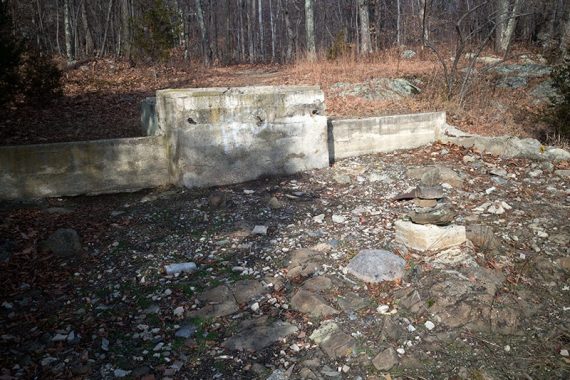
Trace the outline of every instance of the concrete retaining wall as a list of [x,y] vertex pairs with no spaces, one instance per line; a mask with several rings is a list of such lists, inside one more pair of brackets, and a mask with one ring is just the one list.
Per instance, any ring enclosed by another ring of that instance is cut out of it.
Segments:
[[25,199],[42,197],[121,192],[160,186],[169,183],[168,165],[162,137],[133,138],[63,143],[0,147],[0,199]]
[[328,136],[329,146],[329,154],[332,161],[343,158],[382,152],[388,152],[400,149],[410,149],[435,142],[438,132],[446,123],[445,112],[435,112],[433,113],[426,113],[377,117],[357,119],[332,120],[329,124]]
[[327,119],[319,114],[324,113],[324,95],[318,87],[304,86],[260,87],[161,90],[157,92],[156,107],[158,122],[158,133],[165,135],[170,159],[170,173],[173,183],[191,188],[244,182],[265,175],[283,175],[328,166],[327,133]]

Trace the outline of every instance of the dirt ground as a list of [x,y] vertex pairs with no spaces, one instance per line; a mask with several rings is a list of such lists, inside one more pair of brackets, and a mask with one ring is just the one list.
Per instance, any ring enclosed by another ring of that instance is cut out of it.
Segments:
[[[532,162],[527,160],[505,160],[452,146],[437,145],[420,149],[341,160],[331,167],[284,178],[271,178],[214,189],[194,190],[167,188],[132,193],[87,197],[55,198],[31,202],[0,204],[0,295],[0,378],[5,379],[33,378],[240,379],[569,379],[570,322],[569,318],[570,284],[570,182],[567,163]],[[467,226],[469,240],[452,249],[421,251],[410,249],[396,238],[397,223],[413,211],[445,210],[451,213],[451,225]],[[347,264],[363,249],[384,249],[406,260],[402,279],[370,285],[347,273]],[[437,181],[444,194],[433,204],[394,197],[424,182],[416,174],[436,167],[441,174]],[[74,229],[80,237],[80,249],[64,256],[45,252],[43,241],[60,228]],[[197,263],[196,271],[167,276],[164,265],[182,262]]]

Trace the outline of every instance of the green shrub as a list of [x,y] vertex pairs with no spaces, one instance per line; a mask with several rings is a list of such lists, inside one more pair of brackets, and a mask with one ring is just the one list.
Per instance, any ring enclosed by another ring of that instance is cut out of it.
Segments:
[[161,62],[168,58],[170,49],[174,46],[177,36],[177,28],[174,22],[176,15],[165,5],[163,0],[154,0],[153,5],[146,11],[141,19],[134,22],[134,29],[133,58],[139,61],[150,63]]
[[557,91],[557,95],[550,97],[551,103],[547,111],[547,121],[549,125],[551,134],[558,140],[566,140],[570,139],[570,61],[568,61],[554,69],[551,75],[553,88]]
[[55,98],[61,96],[63,92],[61,84],[61,71],[55,65],[52,60],[47,57],[34,52],[35,53],[28,53],[23,56],[22,63],[20,70],[20,87],[19,91],[24,97],[26,101],[36,104],[44,104],[48,103]]

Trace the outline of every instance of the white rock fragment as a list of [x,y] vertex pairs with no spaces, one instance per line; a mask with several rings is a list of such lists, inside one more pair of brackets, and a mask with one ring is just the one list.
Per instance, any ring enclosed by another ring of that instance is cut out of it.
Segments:
[[127,376],[131,373],[131,371],[127,371],[119,368],[117,369],[115,369],[113,373],[116,378],[123,378]]
[[160,343],[157,343],[153,349],[153,351],[155,351],[156,352],[161,350],[164,345],[164,343],[162,342],[158,342]]
[[350,368],[348,365],[343,365],[342,370],[342,372],[347,373],[349,372]]
[[412,325],[410,323],[410,326],[409,324],[407,328],[408,332],[410,332],[411,333],[416,331],[416,328]]
[[181,317],[184,313],[184,307],[180,306],[176,308],[175,308],[173,312],[174,316],[177,317]]
[[389,306],[387,305],[381,305],[376,308],[377,312],[381,314],[388,314],[389,310]]
[[332,217],[332,221],[335,223],[339,223],[337,224],[343,223],[347,220],[346,219],[345,217],[341,215],[333,214]]
[[429,320],[425,322],[424,325],[429,331],[433,330],[435,328],[435,324]]
[[398,354],[403,355],[405,354],[405,350],[403,348],[399,348],[396,350]]
[[247,189],[243,190],[243,193],[247,195],[250,195],[255,193],[255,190],[252,190]]
[[505,353],[506,352],[510,352],[511,350],[511,349],[510,345],[506,345],[504,348]]
[[296,344],[292,344],[290,347],[292,351],[297,352],[301,351],[300,350],[300,347]]
[[253,303],[250,307],[250,309],[254,312],[255,312],[259,311],[260,307],[258,302]]
[[323,223],[325,216],[325,214],[320,214],[316,216],[315,216],[312,218],[314,222],[319,223]]
[[396,228],[396,240],[408,247],[419,251],[436,250],[441,250],[462,244],[467,240],[465,227],[453,225],[443,227],[439,227],[434,225],[420,225],[407,221],[399,220],[394,223]]
[[267,235],[268,226],[258,225],[256,225],[252,231],[252,234],[257,235]]
[[486,194],[490,194],[495,191],[496,191],[496,187],[492,186],[494,187],[491,187],[485,190],[485,192]]
[[59,342],[67,340],[68,335],[64,334],[60,334],[58,333],[51,339],[53,343],[54,342]]
[[167,275],[172,275],[177,273],[186,272],[192,272],[198,269],[195,263],[191,262],[185,262],[183,263],[177,263],[165,265],[165,270]]
[[560,355],[565,357],[569,357],[570,355],[569,350],[565,349],[561,349],[560,351]]

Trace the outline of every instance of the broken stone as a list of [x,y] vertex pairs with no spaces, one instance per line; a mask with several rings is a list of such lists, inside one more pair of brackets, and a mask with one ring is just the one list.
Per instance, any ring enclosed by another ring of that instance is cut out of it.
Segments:
[[235,283],[231,288],[231,289],[238,304],[243,304],[247,303],[256,298],[267,292],[259,281],[253,280],[242,280]]
[[279,209],[283,207],[283,204],[275,197],[271,197],[268,202],[268,206],[272,209]]
[[332,286],[332,282],[329,277],[323,276],[318,276],[309,279],[304,282],[303,287],[305,289],[312,292],[319,292],[330,289]]
[[372,361],[372,363],[377,370],[382,371],[387,371],[391,369],[396,365],[397,365],[399,360],[396,351],[391,347],[384,350],[377,355]]
[[496,238],[493,230],[491,227],[483,225],[470,225],[466,227],[466,235],[467,239],[471,241],[475,247],[484,252],[488,251],[492,252],[496,250],[500,247],[500,243]]
[[252,326],[241,331],[237,334],[224,341],[222,345],[226,348],[233,350],[248,351],[259,351],[284,338],[299,331],[297,327],[287,322],[277,321],[270,324],[266,324],[264,323],[260,325],[255,324]]
[[328,356],[333,359],[351,355],[356,346],[355,340],[349,335],[343,332],[336,323],[332,322],[330,323],[325,323],[313,332],[309,338],[319,345]]
[[187,339],[192,337],[197,330],[197,327],[193,325],[189,324],[190,325],[185,325],[178,329],[175,333],[175,337]]
[[260,225],[256,225],[252,231],[252,234],[255,235],[267,235],[268,227],[266,226]]
[[165,271],[167,275],[172,275],[177,273],[188,272],[192,272],[198,269],[195,263],[191,262],[185,262],[183,263],[177,263],[165,265]]
[[422,185],[418,186],[410,192],[406,192],[398,195],[393,199],[397,200],[401,200],[412,199],[416,198],[428,200],[435,200],[443,198],[444,194],[442,186],[438,184],[433,186]]
[[398,256],[388,251],[377,249],[363,250],[350,260],[346,271],[359,279],[366,282],[373,283],[378,283],[384,281],[393,281],[401,278],[404,274],[405,260]]
[[343,174],[336,174],[333,178],[336,183],[341,184],[349,184],[351,183],[351,179],[349,175]]
[[360,310],[366,307],[371,303],[370,299],[362,297],[354,292],[348,292],[340,296],[336,300],[341,309],[346,312],[352,312]]
[[220,317],[232,314],[238,311],[239,309],[238,305],[232,293],[228,287],[224,285],[222,285],[206,291],[197,296],[199,300],[207,304],[199,310],[192,310],[187,314],[191,317],[213,318]]
[[436,206],[438,202],[434,199],[421,199],[418,198],[414,199],[414,204],[419,207],[424,208],[431,208]]
[[430,224],[442,226],[450,224],[456,216],[456,213],[447,208],[440,208],[435,210],[431,210],[427,212],[412,212],[408,215],[412,221],[417,224]]
[[452,225],[443,227],[432,225],[421,225],[406,221],[399,220],[394,223],[396,228],[396,240],[408,247],[420,251],[435,250],[439,250],[462,244],[466,241],[466,236],[465,227]]
[[291,305],[293,309],[310,315],[317,318],[324,317],[340,313],[339,311],[333,308],[326,303],[323,298],[313,293],[303,289],[299,289],[291,299]]
[[323,257],[323,252],[307,249],[300,249],[292,252],[291,254],[290,263],[287,269],[287,278],[293,280],[297,280],[311,276],[319,270]]

